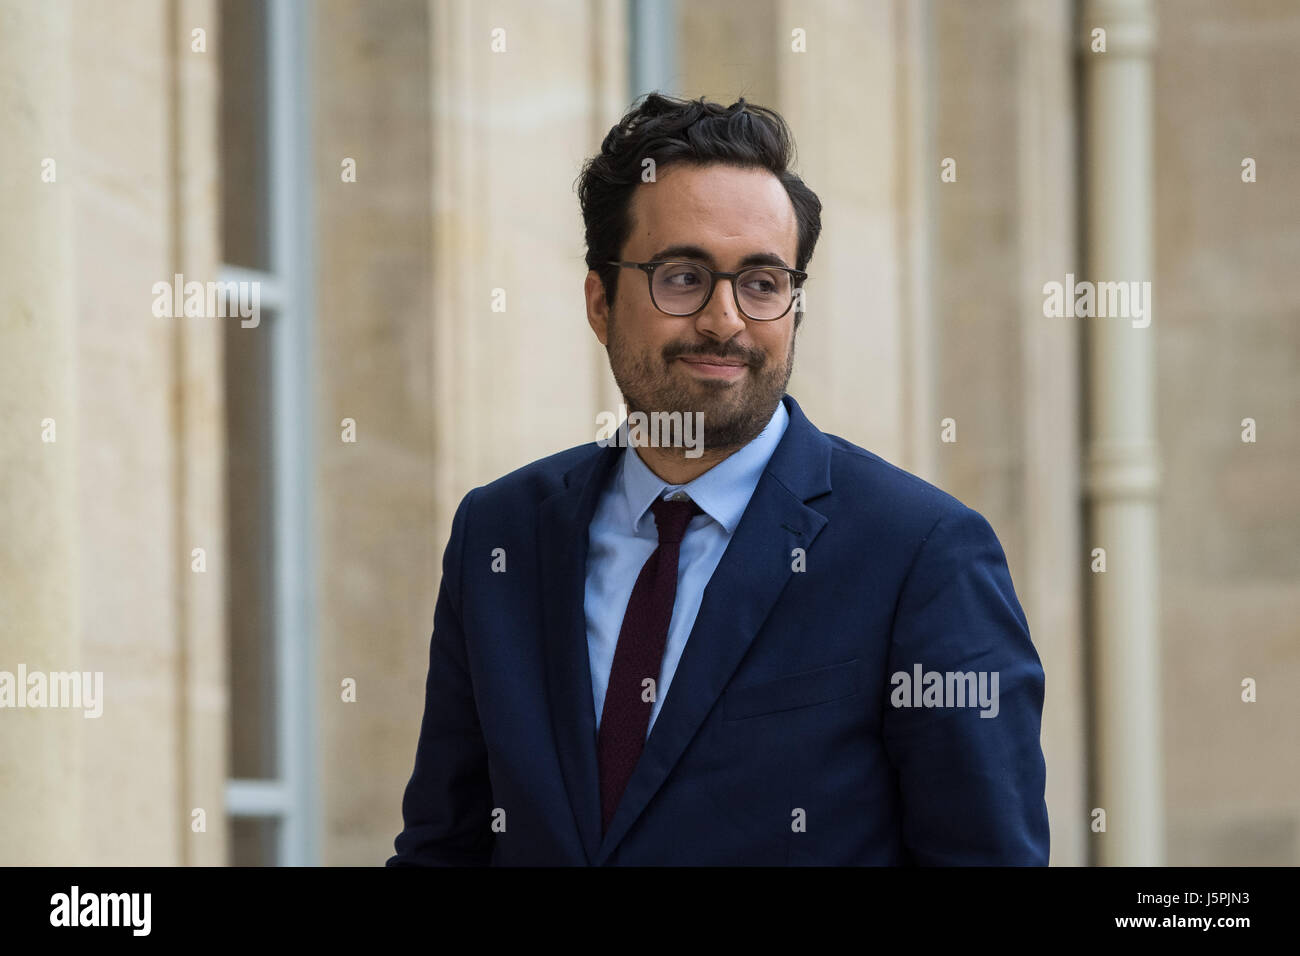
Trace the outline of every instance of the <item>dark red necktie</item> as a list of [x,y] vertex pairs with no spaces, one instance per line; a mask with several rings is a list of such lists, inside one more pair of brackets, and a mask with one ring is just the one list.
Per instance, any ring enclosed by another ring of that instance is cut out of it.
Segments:
[[680,544],[690,519],[703,510],[687,498],[671,501],[658,499],[650,505],[658,528],[659,544],[642,568],[631,595],[619,635],[606,692],[598,738],[598,752],[603,824],[602,833],[607,830],[644,746],[653,700],[643,700],[645,678],[655,681],[655,699],[659,693],[660,669],[676,593]]

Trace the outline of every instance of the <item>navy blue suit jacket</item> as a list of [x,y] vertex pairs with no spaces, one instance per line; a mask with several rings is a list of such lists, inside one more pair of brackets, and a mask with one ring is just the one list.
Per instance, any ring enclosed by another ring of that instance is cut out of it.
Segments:
[[[391,865],[646,865],[1047,864],[1049,841],[1040,728],[1045,679],[998,540],[985,519],[936,487],[811,424],[787,394],[788,425],[709,584],[682,658],[608,833],[602,836],[595,723],[584,615],[587,526],[621,449],[588,444],[540,460],[465,495],[454,516],[435,609],[423,719]],[[998,673],[998,715],[984,718],[976,706],[898,706],[892,674],[912,673],[921,671]],[[493,570],[494,549],[504,549],[505,571]]]

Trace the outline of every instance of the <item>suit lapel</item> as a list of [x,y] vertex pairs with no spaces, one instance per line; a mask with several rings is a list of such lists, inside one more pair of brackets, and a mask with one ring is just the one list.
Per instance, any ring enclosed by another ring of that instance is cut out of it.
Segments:
[[[590,857],[596,865],[603,864],[656,793],[713,707],[792,575],[793,548],[808,548],[826,523],[826,517],[804,502],[830,491],[830,442],[806,419],[792,397],[784,397],[790,421],[704,593],[701,606],[656,722],[603,841],[599,841],[599,799],[595,759],[595,735],[585,638],[581,643],[583,675],[588,683],[581,731],[591,753],[571,756],[570,763],[580,763],[583,805],[575,805],[581,825],[594,821],[599,847]],[[585,581],[585,537],[583,533],[583,564],[576,577]],[[579,627],[585,628],[585,618],[579,603]],[[566,719],[578,721],[577,715],[564,715]]]
[[565,475],[566,488],[542,502],[539,515],[538,545],[543,607],[544,649],[550,714],[566,789],[588,861],[594,860],[600,841],[601,814],[597,760],[597,744],[584,605],[589,526],[601,492],[622,449],[611,445],[582,461]]

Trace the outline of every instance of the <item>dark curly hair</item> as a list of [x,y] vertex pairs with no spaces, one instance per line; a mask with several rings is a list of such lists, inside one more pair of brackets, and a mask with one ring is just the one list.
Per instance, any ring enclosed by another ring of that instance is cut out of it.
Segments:
[[[624,115],[605,137],[599,154],[585,162],[576,186],[584,220],[588,268],[599,273],[608,303],[614,301],[619,269],[606,263],[618,259],[631,230],[629,211],[634,190],[642,181],[642,160],[652,157],[657,172],[674,163],[720,164],[767,169],[779,179],[793,204],[798,230],[796,269],[806,270],[821,230],[821,203],[816,194],[789,168],[795,156],[794,141],[787,124],[776,111],[745,102],[743,96],[729,107],[703,98],[687,101],[652,92]],[[795,313],[796,328],[802,315]]]

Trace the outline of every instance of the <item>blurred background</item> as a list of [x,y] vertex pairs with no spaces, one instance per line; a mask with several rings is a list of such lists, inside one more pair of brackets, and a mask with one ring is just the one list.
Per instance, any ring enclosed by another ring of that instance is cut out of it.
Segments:
[[[596,413],[619,408],[604,353],[584,321],[582,224],[573,185],[582,163],[635,98],[649,90],[774,106],[793,126],[801,174],[824,202],[824,231],[812,263],[791,391],[813,422],[934,482],[988,517],[1001,539],[1048,678],[1043,727],[1054,865],[1300,864],[1300,508],[1300,285],[1300,5],[1293,0],[659,0],[319,0],[0,0],[0,670],[103,672],[103,716],[58,709],[0,709],[0,864],[380,865],[391,852],[416,745],[441,556],[454,507],[468,490],[536,458],[595,438]],[[1152,282],[1152,322],[1044,316],[1044,284],[1068,278]],[[158,313],[154,287],[183,281],[257,283],[260,319]]]

